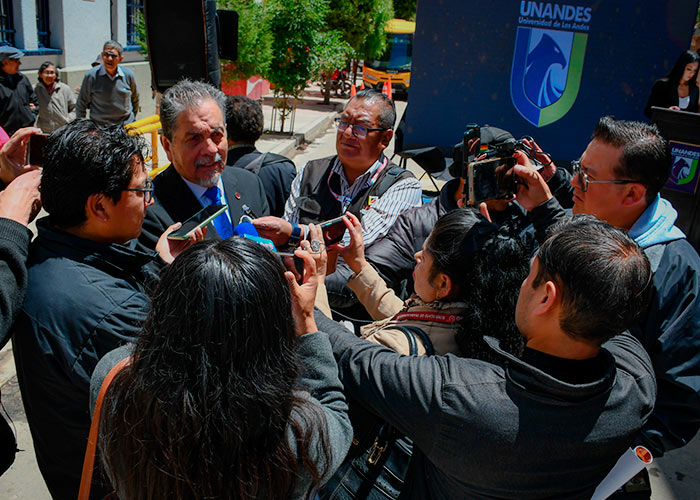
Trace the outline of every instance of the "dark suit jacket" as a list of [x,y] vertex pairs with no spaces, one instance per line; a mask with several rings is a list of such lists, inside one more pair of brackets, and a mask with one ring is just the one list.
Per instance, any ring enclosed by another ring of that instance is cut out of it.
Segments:
[[[147,210],[143,225],[143,230],[138,242],[147,248],[154,249],[158,239],[167,228],[176,222],[183,222],[203,208],[200,203],[172,165],[157,176],[153,181],[155,201]],[[229,212],[233,225],[237,224],[242,213],[242,205],[247,204],[258,217],[269,215],[269,207],[263,186],[259,178],[254,174],[243,169],[225,168],[221,176],[227,201],[229,205]],[[219,238],[218,233],[210,222],[206,239]]]

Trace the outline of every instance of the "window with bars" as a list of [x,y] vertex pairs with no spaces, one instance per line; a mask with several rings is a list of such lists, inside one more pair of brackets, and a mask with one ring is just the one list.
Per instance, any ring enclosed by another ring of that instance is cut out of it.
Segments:
[[49,0],[36,0],[36,16],[37,28],[38,46],[41,48],[46,48],[50,47],[49,11]]
[[12,7],[12,0],[0,0],[0,45],[8,45],[15,46],[15,30],[13,26]]
[[128,0],[126,5],[127,7],[127,45],[132,46],[138,45],[139,41],[139,34],[137,28],[140,18],[143,14],[144,4],[143,5],[144,0]]

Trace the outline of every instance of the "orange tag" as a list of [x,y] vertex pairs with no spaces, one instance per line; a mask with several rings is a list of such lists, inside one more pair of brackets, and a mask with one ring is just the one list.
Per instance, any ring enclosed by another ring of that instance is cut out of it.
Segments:
[[642,446],[638,446],[635,448],[635,452],[637,456],[640,460],[646,464],[650,464],[652,461],[652,457],[651,453],[644,447]]

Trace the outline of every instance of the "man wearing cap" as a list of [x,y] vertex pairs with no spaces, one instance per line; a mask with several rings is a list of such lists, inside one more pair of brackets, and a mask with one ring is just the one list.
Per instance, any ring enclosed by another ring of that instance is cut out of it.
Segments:
[[31,126],[35,120],[34,111],[37,105],[37,99],[32,86],[27,77],[19,72],[23,52],[12,46],[0,47],[0,125],[10,136],[20,128]]
[[121,44],[115,41],[106,41],[101,54],[102,64],[94,67],[85,74],[80,89],[76,106],[76,118],[86,118],[86,109],[90,107],[90,119],[102,124],[119,124],[133,122],[139,108],[139,97],[134,74],[130,69],[119,65],[123,58]]

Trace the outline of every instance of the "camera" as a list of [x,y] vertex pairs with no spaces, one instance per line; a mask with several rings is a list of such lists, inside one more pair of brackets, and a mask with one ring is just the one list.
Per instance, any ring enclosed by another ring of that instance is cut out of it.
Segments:
[[[544,166],[535,160],[535,152],[520,140],[516,140],[509,134],[501,140],[495,137],[489,137],[490,145],[482,144],[481,127],[476,124],[468,124],[463,137],[462,148],[462,154],[461,177],[466,179],[464,194],[468,195],[469,203],[474,205],[490,199],[512,199],[517,191],[518,178],[514,174],[512,170],[516,162],[513,156],[516,150],[524,151],[533,161],[538,170]],[[473,160],[480,157],[478,161]],[[525,137],[530,140],[533,138]]]

